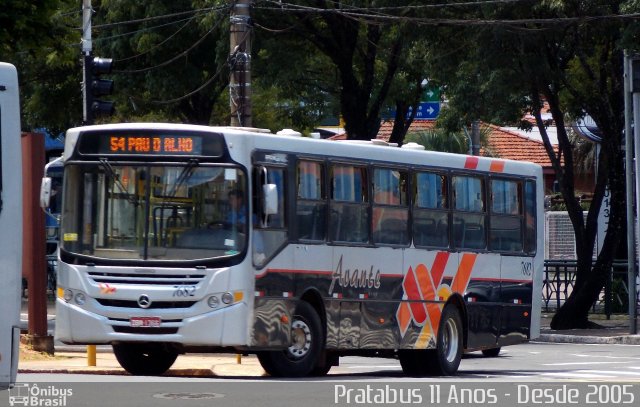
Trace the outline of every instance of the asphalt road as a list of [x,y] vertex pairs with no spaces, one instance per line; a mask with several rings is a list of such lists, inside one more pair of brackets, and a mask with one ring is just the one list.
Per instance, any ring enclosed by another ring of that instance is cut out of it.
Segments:
[[499,357],[487,358],[478,353],[466,355],[461,364],[458,376],[451,378],[412,378],[403,376],[397,360],[353,357],[340,358],[340,366],[333,368],[327,377],[290,380],[249,377],[194,378],[110,376],[55,374],[19,374],[18,381],[24,388],[0,392],[0,406],[9,405],[10,396],[16,405],[34,405],[16,403],[23,394],[39,394],[35,405],[93,406],[130,406],[151,407],[174,406],[278,406],[391,405],[415,404],[435,406],[467,405],[526,406],[540,404],[551,406],[578,405],[638,405],[640,401],[640,346],[626,345],[598,345],[532,343],[504,348]]

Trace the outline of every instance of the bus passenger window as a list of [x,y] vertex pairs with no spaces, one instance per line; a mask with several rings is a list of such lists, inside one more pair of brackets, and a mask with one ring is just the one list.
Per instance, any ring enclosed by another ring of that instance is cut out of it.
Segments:
[[467,249],[486,249],[485,221],[485,210],[486,206],[484,200],[485,193],[484,188],[484,179],[479,177],[461,176],[454,176],[452,179],[452,184],[454,208],[453,219],[453,234],[454,244],[456,248]]
[[524,205],[525,212],[525,235],[524,250],[528,253],[536,253],[536,190],[534,181],[525,181],[525,188],[524,198],[525,206]]
[[305,240],[309,240],[324,241],[326,233],[326,204],[323,187],[324,183],[324,175],[322,163],[310,161],[300,161],[298,164],[296,178],[297,176],[296,226],[298,239]]
[[366,167],[343,165],[334,165],[331,169],[331,188],[330,236],[330,240],[340,242],[365,243],[369,241],[369,224],[367,186],[367,174]]
[[432,173],[426,173],[422,172],[414,174],[415,201],[415,205],[420,208],[437,209],[447,208],[446,195],[446,177],[443,175]]
[[406,172],[392,169],[380,169],[376,168],[373,172],[374,177],[373,184],[374,196],[373,194],[374,204],[372,214],[372,225],[373,239],[374,243],[398,245],[407,245],[409,241],[408,228],[407,185],[408,176]]
[[447,248],[449,245],[449,223],[447,195],[447,177],[441,174],[422,172],[416,172],[413,177],[414,204],[413,213],[413,234],[414,244],[418,247],[432,247]]
[[503,251],[521,252],[523,247],[522,236],[521,184],[515,181],[495,179],[491,179],[491,218],[490,245],[492,250]]

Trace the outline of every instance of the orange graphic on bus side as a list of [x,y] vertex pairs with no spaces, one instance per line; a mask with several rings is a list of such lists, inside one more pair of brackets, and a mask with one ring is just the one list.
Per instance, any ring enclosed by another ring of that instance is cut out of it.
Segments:
[[[438,252],[430,270],[424,264],[420,264],[414,268],[410,267],[402,282],[404,291],[403,300],[400,304],[396,313],[396,318],[399,325],[401,336],[404,337],[412,321],[416,326],[421,327],[421,331],[414,345],[415,348],[426,348],[433,341],[432,347],[435,344],[443,306],[446,301],[452,293],[464,294],[470,280],[472,271],[477,255],[473,254],[463,254],[459,265],[450,286],[442,283],[445,268],[449,258],[449,252]],[[438,303],[424,301],[439,301]]]

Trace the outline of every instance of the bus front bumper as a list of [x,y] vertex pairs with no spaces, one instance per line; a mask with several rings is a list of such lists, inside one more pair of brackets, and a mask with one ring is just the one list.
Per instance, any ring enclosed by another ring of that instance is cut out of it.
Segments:
[[185,346],[221,346],[225,347],[244,346],[248,345],[248,331],[246,322],[249,316],[249,311],[246,303],[240,302],[227,307],[178,320],[162,321],[159,327],[139,327],[131,321],[137,317],[148,318],[156,318],[153,314],[153,310],[143,310],[148,312],[137,314],[133,311],[130,319],[110,318],[86,310],[57,297],[56,306],[56,312],[55,339],[67,344],[108,344],[116,342],[164,342],[181,344]]

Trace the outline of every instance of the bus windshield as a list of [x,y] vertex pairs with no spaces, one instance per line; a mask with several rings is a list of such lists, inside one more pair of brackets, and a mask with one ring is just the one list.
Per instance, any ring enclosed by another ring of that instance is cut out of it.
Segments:
[[103,159],[98,162],[70,164],[65,167],[65,187],[61,231],[62,249],[68,252],[105,259],[156,260],[186,260],[207,259],[231,256],[243,252],[247,242],[247,227],[246,174],[237,167],[204,165],[194,161],[173,165],[154,165],[150,163],[124,164]]

